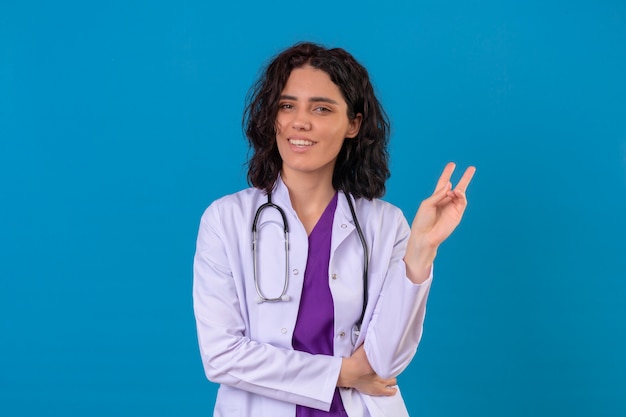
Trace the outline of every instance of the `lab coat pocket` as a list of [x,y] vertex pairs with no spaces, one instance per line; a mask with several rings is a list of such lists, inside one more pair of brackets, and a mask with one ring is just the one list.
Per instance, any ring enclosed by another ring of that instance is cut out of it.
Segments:
[[247,394],[240,390],[225,385],[221,385],[218,390],[215,409],[214,412],[214,417],[243,417],[244,408],[243,408],[246,401]]

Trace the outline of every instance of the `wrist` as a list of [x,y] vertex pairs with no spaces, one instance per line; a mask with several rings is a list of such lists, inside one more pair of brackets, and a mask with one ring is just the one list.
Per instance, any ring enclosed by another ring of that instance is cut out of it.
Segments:
[[437,247],[430,245],[421,245],[417,248],[407,248],[407,253],[405,256],[404,260],[406,267],[407,278],[415,284],[420,284],[427,280],[430,276],[433,263],[437,253]]
[[352,373],[351,368],[352,370],[352,361],[350,357],[346,358],[342,358],[342,361],[340,369],[339,375],[336,386],[343,388],[351,388],[353,384],[352,383],[352,379],[351,377]]

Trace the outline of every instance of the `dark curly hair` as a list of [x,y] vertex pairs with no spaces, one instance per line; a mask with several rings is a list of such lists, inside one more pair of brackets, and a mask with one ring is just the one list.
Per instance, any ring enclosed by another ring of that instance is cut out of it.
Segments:
[[308,65],[326,72],[339,88],[347,104],[347,116],[351,120],[361,113],[362,121],[358,135],[354,139],[344,141],[336,162],[333,175],[333,187],[357,198],[362,197],[369,199],[382,197],[385,191],[385,183],[390,175],[388,166],[389,156],[387,149],[390,125],[387,115],[376,97],[366,69],[354,59],[352,55],[340,48],[328,49],[312,42],[300,42],[283,51],[273,58],[261,76],[248,92],[243,118],[243,127],[251,148],[252,155],[248,162],[248,182],[253,186],[271,192],[282,167],[282,161],[276,142],[276,124],[279,98],[293,69]]

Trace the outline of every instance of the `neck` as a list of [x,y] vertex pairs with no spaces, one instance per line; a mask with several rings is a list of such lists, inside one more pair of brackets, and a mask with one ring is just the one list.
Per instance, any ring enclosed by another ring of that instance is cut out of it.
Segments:
[[308,234],[310,233],[326,208],[336,192],[332,185],[332,171],[330,176],[326,175],[322,176],[318,175],[302,175],[299,173],[288,173],[282,172],[281,177],[289,192],[291,204]]

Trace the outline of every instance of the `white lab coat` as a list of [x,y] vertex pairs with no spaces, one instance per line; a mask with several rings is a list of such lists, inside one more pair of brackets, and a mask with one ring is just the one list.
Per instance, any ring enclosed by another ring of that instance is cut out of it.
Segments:
[[[344,194],[340,193],[333,222],[329,278],[329,283],[334,303],[334,356],[310,354],[293,350],[291,343],[298,311],[308,250],[308,236],[291,205],[287,188],[279,177],[271,199],[285,211],[289,228],[288,301],[259,303],[254,281],[251,227],[257,208],[268,200],[265,192],[252,188],[222,198],[212,203],[202,216],[194,262],[193,299],[201,357],[207,379],[220,384],[214,412],[215,417],[295,417],[295,403],[328,411],[339,374],[342,357],[347,357],[363,342],[369,362],[377,374],[385,378],[398,375],[407,367],[414,355],[421,337],[427,297],[433,276],[421,285],[414,285],[407,279],[403,259],[409,234],[407,221],[399,209],[381,200],[356,199],[355,209],[370,252],[369,275],[369,299],[361,333],[353,346],[351,329],[361,314],[363,296],[363,250]],[[265,209],[258,222],[258,279],[261,290],[266,297],[276,297],[282,292],[285,274],[285,251],[282,220],[277,210]],[[340,389],[342,400],[349,416],[394,417],[409,416],[399,391],[394,397],[370,397],[352,389]]]

